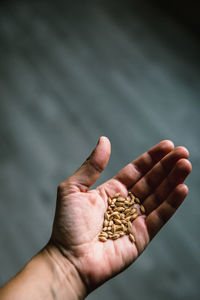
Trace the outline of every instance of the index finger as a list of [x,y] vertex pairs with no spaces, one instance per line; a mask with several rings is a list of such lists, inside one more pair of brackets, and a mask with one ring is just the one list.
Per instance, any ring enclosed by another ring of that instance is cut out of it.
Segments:
[[119,181],[121,183],[126,186],[127,189],[129,189],[142,177],[158,162],[166,155],[174,149],[174,145],[172,141],[168,140],[163,140],[153,147],[144,153],[136,159],[127,165],[117,173],[114,177],[114,179]]

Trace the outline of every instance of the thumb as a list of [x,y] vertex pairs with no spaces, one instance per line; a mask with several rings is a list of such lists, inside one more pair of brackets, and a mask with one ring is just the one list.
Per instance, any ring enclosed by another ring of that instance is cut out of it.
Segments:
[[90,155],[77,171],[72,175],[69,179],[72,184],[76,186],[82,191],[87,191],[89,187],[91,187],[97,180],[108,163],[111,151],[111,145],[109,140],[107,137],[101,136],[99,139],[95,149],[94,149]]

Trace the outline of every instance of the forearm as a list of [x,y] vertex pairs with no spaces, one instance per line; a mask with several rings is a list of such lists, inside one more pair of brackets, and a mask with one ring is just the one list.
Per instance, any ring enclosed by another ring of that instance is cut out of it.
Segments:
[[79,300],[84,298],[85,292],[83,284],[76,269],[70,262],[63,258],[63,261],[59,252],[56,248],[50,247],[45,248],[34,257],[31,260],[20,273],[19,273],[3,287],[0,290],[0,299],[3,300],[45,300],[65,300]]

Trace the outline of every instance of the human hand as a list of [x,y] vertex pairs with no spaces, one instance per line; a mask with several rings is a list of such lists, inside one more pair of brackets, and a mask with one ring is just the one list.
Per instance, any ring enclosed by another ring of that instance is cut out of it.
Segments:
[[[52,234],[50,241],[47,247],[49,252],[57,262],[61,259],[64,268],[65,260],[73,265],[84,286],[86,295],[107,280],[123,270],[137,259],[151,240],[174,213],[186,196],[188,192],[187,186],[182,183],[191,171],[191,164],[188,160],[188,151],[183,147],[174,148],[173,142],[167,141],[163,141],[158,144],[143,154],[120,171],[111,179],[92,190],[88,190],[96,181],[106,166],[110,156],[110,141],[105,137],[101,137],[98,144],[93,152],[81,167],[71,176],[59,185],[57,196],[57,204]],[[129,190],[141,200],[146,210],[146,215],[139,216],[133,223],[132,229],[136,242],[135,244],[131,243],[127,235],[115,240],[109,240],[103,243],[98,240],[98,236],[102,229],[104,214],[107,208],[107,196],[112,197],[115,193],[120,192],[122,196],[127,196]]]

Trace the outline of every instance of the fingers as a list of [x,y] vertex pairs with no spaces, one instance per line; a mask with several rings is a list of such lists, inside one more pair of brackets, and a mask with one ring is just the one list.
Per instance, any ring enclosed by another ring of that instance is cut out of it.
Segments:
[[109,139],[107,137],[101,136],[96,147],[91,154],[77,171],[69,178],[66,181],[71,183],[71,185],[76,186],[81,191],[87,191],[89,187],[91,187],[96,181],[99,177],[102,172],[105,168],[109,160],[110,155],[111,151],[111,147]]
[[154,191],[160,184],[170,172],[177,162],[179,160],[182,158],[187,158],[189,157],[189,153],[187,149],[183,147],[177,147],[158,162],[152,169],[135,184],[131,190],[131,192],[142,200],[144,199]]
[[191,171],[192,167],[190,162],[186,159],[180,159],[176,164],[169,174],[158,187],[155,191],[144,200],[143,204],[146,210],[147,215],[148,214],[161,204],[169,195],[174,189],[176,186],[184,182],[184,181]]
[[165,201],[148,215],[146,218],[146,224],[150,239],[152,239],[158,232],[162,227],[172,216],[173,215],[184,200],[188,193],[188,189],[186,185],[182,184],[180,184],[173,190],[169,196],[166,201]]
[[120,183],[124,184],[127,188],[128,190],[133,185],[143,176],[159,161],[166,155],[174,149],[174,146],[172,142],[168,140],[164,140],[159,143],[149,150],[137,158],[137,159],[130,163],[121,170],[115,175],[114,179],[118,180]]

